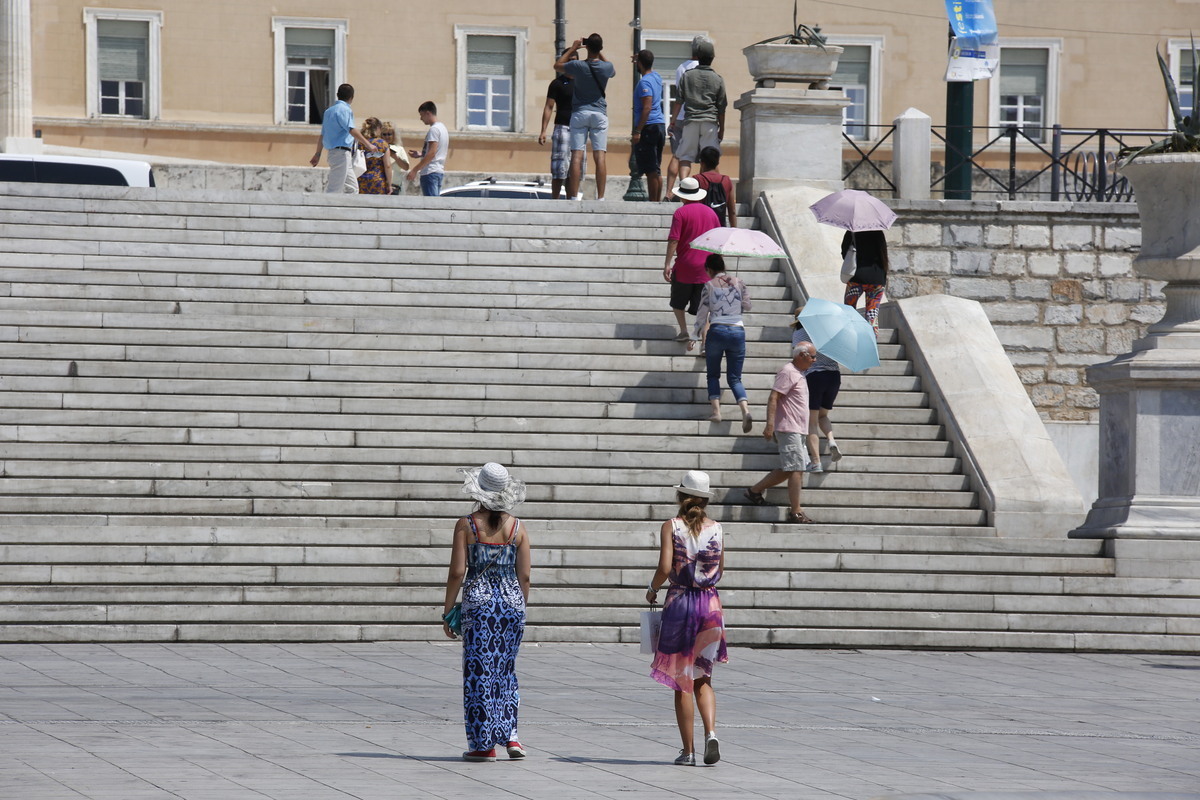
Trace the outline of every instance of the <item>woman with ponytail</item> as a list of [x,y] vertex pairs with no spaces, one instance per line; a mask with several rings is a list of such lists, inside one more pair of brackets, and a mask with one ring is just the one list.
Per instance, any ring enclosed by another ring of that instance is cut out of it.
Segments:
[[705,731],[703,762],[711,766],[720,760],[719,744],[715,731],[715,696],[711,683],[713,663],[728,661],[721,604],[716,586],[722,575],[724,558],[722,525],[706,516],[706,507],[712,495],[708,473],[689,470],[676,488],[680,514],[662,525],[659,563],[647,589],[646,598],[651,605],[657,602],[658,586],[670,581],[663,609],[661,630],[650,676],[673,690],[677,722],[683,746],[674,763],[693,767],[696,763],[693,741],[694,707],[698,707]]

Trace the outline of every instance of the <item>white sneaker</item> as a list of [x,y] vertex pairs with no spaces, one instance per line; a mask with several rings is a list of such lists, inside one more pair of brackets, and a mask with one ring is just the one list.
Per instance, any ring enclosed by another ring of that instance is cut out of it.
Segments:
[[829,444],[829,451],[831,462],[837,462],[841,460],[842,454],[837,444]]
[[694,752],[688,752],[682,749],[681,748],[679,756],[672,762],[676,765],[685,766],[695,766],[696,764]]
[[711,765],[717,763],[720,759],[719,741],[714,733],[706,734],[704,755],[703,760],[706,765]]
[[812,473],[823,473],[823,468],[820,462],[816,461],[817,462],[811,462],[806,466],[805,472]]

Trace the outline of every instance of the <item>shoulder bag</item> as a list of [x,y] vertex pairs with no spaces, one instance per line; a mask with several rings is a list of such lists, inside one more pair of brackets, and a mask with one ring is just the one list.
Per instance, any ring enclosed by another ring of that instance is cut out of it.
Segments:
[[856,246],[851,232],[851,244],[844,257],[840,273],[840,279],[842,283],[849,283],[853,277],[857,269],[857,261]]

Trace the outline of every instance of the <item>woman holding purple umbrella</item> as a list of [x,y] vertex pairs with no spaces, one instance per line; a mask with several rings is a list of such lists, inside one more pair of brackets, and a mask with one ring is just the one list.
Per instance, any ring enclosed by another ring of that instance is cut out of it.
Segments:
[[859,296],[866,295],[866,320],[878,331],[878,310],[886,286],[889,263],[886,239],[882,230],[867,230],[857,232],[847,231],[842,240],[841,251],[844,259],[851,246],[855,248],[856,270],[846,285],[844,300],[846,305],[856,308]]
[[708,474],[700,471],[688,471],[675,489],[679,508],[679,515],[661,525],[659,563],[647,589],[646,598],[651,605],[657,602],[658,587],[669,581],[669,587],[663,607],[661,630],[650,674],[657,681],[674,690],[674,705],[683,747],[673,763],[683,766],[696,766],[696,756],[693,741],[694,707],[698,707],[705,731],[703,758],[704,764],[711,765],[720,761],[720,747],[715,731],[716,702],[711,680],[714,662],[728,662],[722,608],[716,585],[721,578],[724,564],[723,531],[721,524],[707,517],[706,506],[713,495]]

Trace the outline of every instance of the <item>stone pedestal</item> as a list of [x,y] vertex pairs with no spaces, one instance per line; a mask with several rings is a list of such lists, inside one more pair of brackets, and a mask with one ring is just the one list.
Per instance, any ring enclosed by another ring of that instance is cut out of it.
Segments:
[[1191,539],[1200,542],[1200,154],[1143,157],[1123,168],[1135,189],[1142,226],[1142,250],[1134,265],[1138,276],[1166,281],[1167,308],[1162,321],[1150,327],[1146,337],[1135,342],[1133,352],[1088,369],[1088,381],[1101,395],[1099,495],[1082,527],[1070,533],[1074,537]]
[[41,153],[41,141],[33,137],[31,30],[30,0],[0,0],[0,148],[7,153]]
[[829,90],[824,87],[836,68],[842,48],[829,46],[771,44],[750,46],[744,49],[756,88],[742,95],[734,104],[741,113],[740,144],[739,199],[751,204],[761,191],[807,184],[833,192],[842,188],[842,131],[843,109],[851,103],[841,90]]

